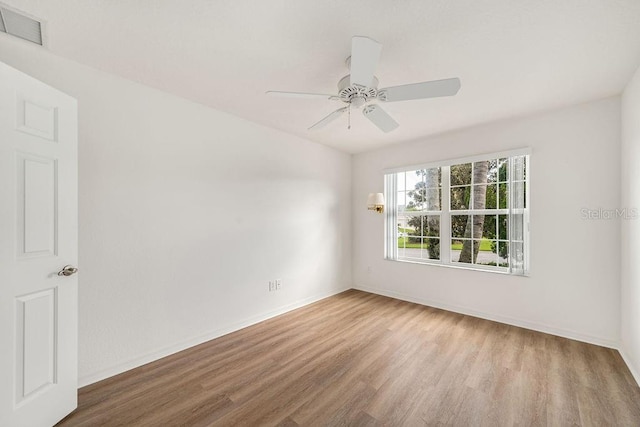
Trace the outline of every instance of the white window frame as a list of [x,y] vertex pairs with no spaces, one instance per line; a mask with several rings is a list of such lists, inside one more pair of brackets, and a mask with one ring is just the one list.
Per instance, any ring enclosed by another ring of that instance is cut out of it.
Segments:
[[[502,273],[525,276],[529,275],[529,266],[530,240],[529,235],[530,203],[530,178],[531,174],[530,163],[531,152],[529,148],[485,154],[475,156],[401,167],[384,170],[385,178],[385,252],[385,259],[394,261],[434,265],[440,265],[449,267]],[[441,168],[441,211],[421,211],[414,214],[422,216],[433,215],[440,215],[440,260],[410,258],[399,258],[398,251],[398,228],[397,224],[398,212],[397,196],[398,190],[397,173],[426,169]],[[459,263],[451,261],[451,215],[470,215],[468,214],[497,215],[522,215],[523,221],[523,246],[522,268],[516,268],[512,261],[515,256],[512,236],[515,235],[513,228],[515,221],[509,220],[509,267],[504,267],[476,264]],[[495,159],[510,158],[508,180],[509,186],[508,208],[486,209],[451,210],[450,201],[450,167],[454,165]],[[515,195],[516,187],[514,183],[514,163],[511,158],[525,155],[525,164],[526,172],[524,182],[524,187],[525,208],[513,207],[512,202],[516,199]]]

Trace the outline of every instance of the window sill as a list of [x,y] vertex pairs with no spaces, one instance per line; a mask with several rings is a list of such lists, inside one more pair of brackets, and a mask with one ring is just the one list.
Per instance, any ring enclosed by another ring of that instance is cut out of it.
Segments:
[[385,261],[424,265],[464,270],[493,273],[518,277],[529,277],[529,275],[526,271],[524,274],[517,274],[511,273],[505,268],[486,266],[480,268],[463,264],[464,265],[452,264],[447,264],[440,261],[419,260],[407,259],[399,259],[385,258]]

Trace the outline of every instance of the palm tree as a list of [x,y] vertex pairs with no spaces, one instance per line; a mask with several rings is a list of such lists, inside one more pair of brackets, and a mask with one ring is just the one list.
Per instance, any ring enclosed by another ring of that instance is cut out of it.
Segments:
[[[484,215],[469,215],[465,229],[463,246],[459,258],[459,262],[468,263],[475,263],[477,259],[479,249],[479,245],[482,238],[484,223]],[[473,205],[469,208],[476,209],[485,209],[486,203],[486,185],[476,185],[478,184],[487,184],[489,161],[481,161],[473,163],[473,181],[472,192]]]

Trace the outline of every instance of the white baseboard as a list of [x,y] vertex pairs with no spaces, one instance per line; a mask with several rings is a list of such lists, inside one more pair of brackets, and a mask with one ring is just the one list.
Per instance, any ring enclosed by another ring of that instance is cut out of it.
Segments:
[[627,355],[625,351],[624,351],[621,346],[618,350],[618,351],[628,368],[635,380],[638,386],[639,385],[640,387],[640,376],[638,372],[635,368],[631,360]]
[[492,314],[475,310],[470,308],[417,297],[408,296],[394,291],[368,288],[364,286],[354,286],[354,288],[362,291],[389,297],[462,314],[519,327],[584,342],[618,350],[620,346],[618,342],[599,337],[595,337],[574,331],[558,328],[547,325],[510,317]]
[[264,313],[248,318],[242,321],[236,322],[210,332],[141,356],[89,375],[79,378],[78,383],[79,388],[127,371],[170,355],[200,344],[263,321],[310,304],[345,291],[350,287],[346,287],[343,289],[337,290],[309,297]]

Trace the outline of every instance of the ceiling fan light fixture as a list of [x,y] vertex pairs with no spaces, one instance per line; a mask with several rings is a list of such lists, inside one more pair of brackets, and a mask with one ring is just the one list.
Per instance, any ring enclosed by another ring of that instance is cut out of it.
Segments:
[[356,96],[351,99],[351,105],[355,108],[360,108],[366,103],[366,99],[364,97],[360,96]]

